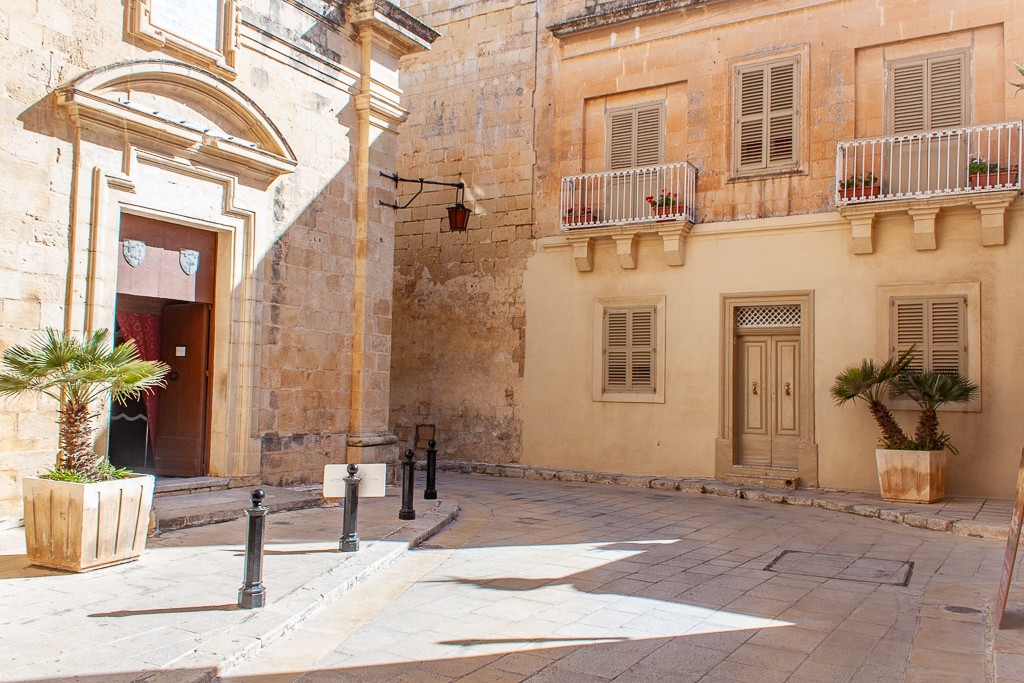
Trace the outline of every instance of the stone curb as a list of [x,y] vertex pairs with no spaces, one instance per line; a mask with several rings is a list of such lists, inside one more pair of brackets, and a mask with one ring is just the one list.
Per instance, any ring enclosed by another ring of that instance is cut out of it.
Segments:
[[[210,683],[227,671],[259,653],[265,647],[297,627],[327,604],[337,600],[367,577],[391,564],[406,552],[437,533],[458,517],[459,509],[455,501],[437,501],[428,510],[424,501],[417,501],[418,517],[383,539],[363,542],[363,547],[351,557],[357,562],[346,562],[298,587],[286,595],[273,599],[266,607],[253,611],[237,624],[166,666],[173,667],[178,677],[169,677],[176,683]],[[189,671],[192,676],[181,678],[180,673]],[[161,680],[159,676],[148,681]]]
[[990,539],[1006,540],[1009,526],[979,522],[972,519],[959,519],[932,515],[925,511],[913,511],[889,507],[882,501],[878,504],[828,498],[829,493],[840,494],[844,492],[826,489],[801,489],[796,491],[729,483],[711,479],[624,475],[612,473],[564,470],[509,464],[502,465],[463,461],[445,461],[437,464],[440,470],[505,477],[605,484],[716,496],[815,508],[868,517],[919,528]]

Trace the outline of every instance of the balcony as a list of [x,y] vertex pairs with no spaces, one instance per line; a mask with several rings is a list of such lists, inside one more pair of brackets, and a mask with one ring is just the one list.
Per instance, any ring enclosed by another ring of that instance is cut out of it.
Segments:
[[839,142],[837,146],[835,199],[838,210],[854,224],[854,253],[872,253],[871,230],[876,213],[907,210],[915,222],[915,241],[917,249],[935,249],[934,219],[940,208],[951,203],[974,204],[982,213],[982,243],[986,245],[1003,244],[1003,212],[1021,190],[1019,171],[1022,155],[1022,122],[1014,121],[906,135],[898,135]]
[[695,216],[695,194],[697,169],[687,161],[672,164],[562,177],[560,198],[560,226],[563,231],[587,228],[599,228],[665,221],[687,221],[693,224]]

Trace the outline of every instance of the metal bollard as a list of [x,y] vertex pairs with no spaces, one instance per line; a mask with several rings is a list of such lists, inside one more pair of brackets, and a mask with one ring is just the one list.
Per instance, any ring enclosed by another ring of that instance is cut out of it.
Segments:
[[424,499],[431,500],[437,499],[436,482],[436,442],[433,438],[428,441],[426,472],[426,485],[424,493]]
[[255,489],[251,495],[252,507],[245,510],[248,517],[248,525],[244,577],[244,582],[238,593],[238,607],[245,609],[262,608],[266,602],[266,590],[262,583],[262,568],[263,558],[265,517],[269,509],[262,506],[266,493],[261,489]]
[[414,451],[410,449],[405,452],[403,461],[401,464],[403,472],[402,491],[402,506],[399,513],[399,520],[413,520],[416,518],[415,511],[413,507],[413,492],[414,480],[413,467]]
[[362,477],[357,477],[358,465],[354,464],[348,464],[347,471],[349,475],[344,481],[345,485],[345,496],[342,502],[343,510],[343,533],[339,543],[340,552],[354,552],[359,550],[359,539],[357,533],[357,520],[359,496],[359,484]]

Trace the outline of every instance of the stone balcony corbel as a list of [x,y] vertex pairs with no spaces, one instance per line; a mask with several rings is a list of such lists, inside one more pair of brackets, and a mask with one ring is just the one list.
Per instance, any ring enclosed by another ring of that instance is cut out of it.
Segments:
[[1005,244],[1005,211],[1009,204],[1015,200],[1018,194],[1016,190],[989,193],[972,198],[971,202],[979,211],[981,215],[981,238],[983,246],[996,246]]
[[596,240],[609,239],[614,242],[617,256],[621,269],[636,269],[639,264],[638,252],[640,240],[657,237],[661,239],[663,251],[667,265],[680,266],[684,264],[686,236],[690,234],[693,224],[686,220],[659,220],[626,225],[618,225],[607,227],[574,229],[564,234],[563,243],[571,249],[576,267],[579,272],[589,272],[593,270],[594,244]]

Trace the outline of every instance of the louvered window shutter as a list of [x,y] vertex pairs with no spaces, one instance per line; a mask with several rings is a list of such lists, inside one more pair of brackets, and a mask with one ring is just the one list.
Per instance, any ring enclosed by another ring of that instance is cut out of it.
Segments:
[[933,372],[966,373],[966,299],[962,297],[932,297],[928,298],[898,298],[892,300],[892,318],[891,325],[893,344],[892,353],[899,354],[914,346],[914,353],[910,368],[919,371],[924,370]]
[[797,162],[798,138],[798,64],[794,59],[785,62],[741,68],[736,75],[736,126],[734,136],[737,169],[741,171],[789,167]]
[[962,54],[950,57],[930,59],[928,63],[929,85],[928,89],[929,129],[962,127],[966,125],[964,83],[965,61]]
[[663,107],[659,104],[614,111],[608,115],[608,144],[609,170],[619,170],[631,168],[653,166],[663,163],[663,138],[664,134]]
[[608,393],[644,392],[651,393],[655,391],[655,310],[652,306],[623,309],[606,309],[604,315],[604,370],[604,391]]
[[907,134],[936,129],[962,127],[967,123],[965,87],[966,62],[964,54],[960,53],[922,59],[915,62],[894,65],[891,70],[891,112],[892,130],[894,134]]

